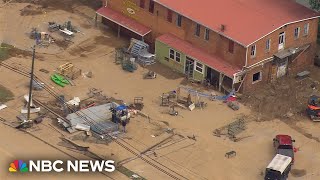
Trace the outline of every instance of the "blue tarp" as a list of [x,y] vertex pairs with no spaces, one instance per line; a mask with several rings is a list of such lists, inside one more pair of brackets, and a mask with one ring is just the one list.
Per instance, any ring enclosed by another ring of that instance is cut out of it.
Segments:
[[116,110],[119,111],[127,109],[127,107],[125,105],[121,105],[117,107]]

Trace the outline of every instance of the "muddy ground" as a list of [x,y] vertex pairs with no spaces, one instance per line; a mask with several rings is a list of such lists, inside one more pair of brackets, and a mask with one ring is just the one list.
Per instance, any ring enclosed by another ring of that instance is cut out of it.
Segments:
[[[115,64],[115,48],[128,46],[128,38],[116,38],[116,33],[103,26],[95,27],[93,22],[94,12],[92,5],[88,6],[75,4],[70,7],[72,1],[68,1],[66,6],[53,1],[38,1],[32,4],[16,3],[10,3],[4,11],[0,11],[0,16],[5,14],[6,18],[0,19],[0,23],[6,25],[1,27],[0,31],[5,43],[13,45],[17,49],[3,62],[20,69],[29,70],[31,62],[30,51],[28,55],[18,51],[24,51],[34,44],[27,34],[33,26],[46,31],[48,21],[56,21],[62,23],[70,19],[75,26],[82,28],[80,33],[76,34],[71,43],[67,45],[59,33],[51,33],[61,41],[52,44],[47,48],[37,47],[37,56],[35,66],[35,73],[53,90],[59,94],[64,95],[67,100],[78,97],[82,100],[88,98],[88,88],[94,88],[101,89],[106,96],[121,100],[129,105],[137,95],[144,97],[144,106],[143,111],[150,116],[150,120],[141,116],[134,116],[127,128],[127,133],[118,140],[136,152],[141,152],[169,137],[172,130],[177,134],[163,145],[144,157],[171,172],[175,172],[189,179],[226,179],[235,180],[262,179],[265,168],[274,156],[274,150],[272,146],[272,138],[278,134],[290,134],[296,141],[295,146],[299,149],[296,154],[296,162],[290,175],[290,180],[308,179],[313,180],[319,179],[320,156],[318,139],[320,135],[319,126],[303,115],[308,95],[317,92],[319,73],[316,69],[311,69],[310,78],[298,81],[290,77],[277,81],[278,85],[268,85],[260,91],[242,96],[240,111],[233,111],[224,102],[202,99],[209,104],[206,108],[190,111],[177,108],[180,116],[172,116],[168,114],[170,108],[160,106],[161,101],[159,97],[162,93],[174,90],[180,85],[186,85],[202,90],[202,88],[188,84],[182,75],[158,63],[146,68],[140,67],[133,73],[123,71],[120,65]],[[28,157],[40,155],[55,158],[67,158],[60,154],[56,154],[54,148],[59,149],[81,159],[84,155],[74,150],[61,146],[61,139],[63,135],[71,138],[76,142],[90,147],[90,150],[104,158],[111,158],[119,162],[135,156],[126,149],[113,142],[102,143],[100,139],[87,138],[82,134],[70,134],[58,126],[54,116],[48,115],[44,121],[30,130],[33,135],[53,145],[49,149],[46,144],[27,139],[33,137],[8,128],[8,126],[0,125],[0,140],[5,143],[0,144],[1,158],[9,162],[12,158],[21,156]],[[8,107],[0,112],[0,116],[13,123],[17,123],[17,116],[24,105],[23,97],[28,91],[28,79],[1,66],[0,71],[0,83],[12,91],[14,95],[14,99],[6,103]],[[93,75],[91,79],[83,75],[74,80],[75,86],[59,87],[50,81],[50,77],[60,65],[70,61],[85,74],[91,71]],[[122,165],[126,168],[148,179],[168,179],[170,177],[138,158]],[[240,141],[234,142],[224,135],[220,137],[213,136],[212,132],[235,121],[239,117],[245,117],[245,130],[236,136]],[[20,10],[29,5],[42,8],[46,15],[38,14],[21,16]],[[54,98],[45,91],[35,92],[34,96],[44,102],[55,102]],[[18,179],[4,172],[8,168],[6,163],[0,170],[0,179]],[[158,73],[157,79],[147,80],[142,78],[150,69]],[[10,151],[11,148],[17,149],[20,144],[24,147],[38,147],[31,151]],[[232,150],[236,151],[238,155],[228,160],[224,154]],[[130,179],[119,172],[111,175],[116,179]],[[69,179],[76,178],[83,175],[74,174],[64,178]],[[26,177],[32,179],[41,179],[40,175]],[[42,7],[42,2],[48,2],[48,7]],[[55,179],[55,175],[47,174],[48,178]],[[10,133],[14,134],[11,139],[7,138]],[[315,83],[315,90],[309,87]],[[17,143],[22,138],[24,143]],[[209,90],[209,93],[220,93]],[[284,117],[285,113],[290,117]]]
[[298,79],[292,76],[288,77],[284,77],[278,80],[274,83],[263,85],[259,87],[259,90],[250,92],[246,94],[241,98],[241,102],[248,106],[255,112],[259,115],[261,121],[266,120],[271,120],[275,118],[284,118],[289,116],[291,118],[295,118],[295,116],[306,116],[305,110],[306,110],[308,100],[311,95],[320,95],[319,91],[320,89],[320,67],[314,67],[307,69],[310,73],[310,76],[302,79]]

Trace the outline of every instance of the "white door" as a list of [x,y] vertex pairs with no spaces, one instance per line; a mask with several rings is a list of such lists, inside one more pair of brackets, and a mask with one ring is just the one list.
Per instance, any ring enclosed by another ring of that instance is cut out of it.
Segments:
[[287,60],[283,62],[278,65],[277,74],[277,78],[279,78],[286,75],[287,71],[288,60]]
[[284,49],[285,43],[285,33],[283,32],[282,31],[279,35],[279,41],[278,50],[280,50]]

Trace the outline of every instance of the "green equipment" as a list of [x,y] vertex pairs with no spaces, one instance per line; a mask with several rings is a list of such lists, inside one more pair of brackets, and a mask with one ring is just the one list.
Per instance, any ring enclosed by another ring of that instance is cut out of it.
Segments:
[[51,80],[57,84],[58,85],[62,87],[63,87],[68,84],[69,84],[69,81],[64,78],[63,76],[56,74],[55,74],[51,76]]

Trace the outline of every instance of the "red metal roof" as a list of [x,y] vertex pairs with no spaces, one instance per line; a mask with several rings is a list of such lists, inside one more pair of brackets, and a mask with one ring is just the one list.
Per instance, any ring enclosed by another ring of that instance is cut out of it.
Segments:
[[213,56],[200,49],[195,47],[195,46],[190,43],[183,40],[171,34],[165,34],[157,38],[157,40],[168,45],[169,46],[191,57],[198,61],[203,63],[208,66],[222,73],[231,78],[233,78],[234,74],[240,71],[240,68],[235,67],[228,63],[224,60],[216,56]]
[[130,18],[123,15],[122,14],[107,7],[103,7],[98,10],[97,9],[97,14],[106,18],[111,21],[124,27],[135,33],[139,34],[140,36],[144,36],[150,32],[151,32],[151,29]]
[[[301,20],[318,16],[319,14],[297,3],[293,0],[155,0],[155,1],[172,10],[210,29],[218,32],[244,46],[248,46],[260,38],[286,24]],[[221,25],[225,25],[225,30],[221,32]]]

